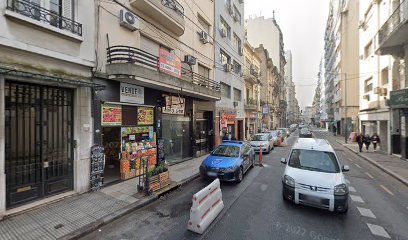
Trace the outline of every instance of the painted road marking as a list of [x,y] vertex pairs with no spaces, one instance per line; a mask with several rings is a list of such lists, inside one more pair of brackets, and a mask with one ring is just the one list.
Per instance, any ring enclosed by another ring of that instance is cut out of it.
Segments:
[[370,173],[366,172],[364,173],[372,179],[374,179],[374,178]]
[[380,226],[368,223],[367,224],[367,225],[373,235],[381,236],[382,237],[387,238],[391,238],[384,228]]
[[354,187],[350,186],[348,186],[350,192],[356,192],[356,189]]
[[349,184],[350,184],[350,181],[347,179],[345,179],[346,183]]
[[365,201],[359,196],[354,195],[350,195],[350,197],[352,200],[352,201],[361,203],[365,203]]
[[352,162],[354,161],[350,158],[347,159]]
[[393,196],[395,195],[389,190],[389,189],[382,185],[379,186],[381,187],[388,193]]
[[261,184],[261,186],[260,187],[262,191],[265,191],[268,187],[269,186],[265,184]]
[[363,208],[359,207],[357,207],[358,210],[362,216],[373,218],[377,218],[376,217],[370,209]]
[[363,167],[359,166],[361,165],[355,164],[357,167],[361,169]]

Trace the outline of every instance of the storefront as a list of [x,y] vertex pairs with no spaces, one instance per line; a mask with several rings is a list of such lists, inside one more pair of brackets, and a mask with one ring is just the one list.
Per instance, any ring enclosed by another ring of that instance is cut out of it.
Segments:
[[392,148],[392,153],[400,155],[402,159],[408,159],[408,88],[403,89],[390,92],[390,98],[389,105],[392,110],[391,116],[392,120],[391,142]]

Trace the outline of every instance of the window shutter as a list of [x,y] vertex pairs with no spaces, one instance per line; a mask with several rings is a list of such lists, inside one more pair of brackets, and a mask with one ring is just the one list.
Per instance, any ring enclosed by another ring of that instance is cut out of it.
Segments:
[[75,0],[62,0],[62,16],[73,20],[73,1]]

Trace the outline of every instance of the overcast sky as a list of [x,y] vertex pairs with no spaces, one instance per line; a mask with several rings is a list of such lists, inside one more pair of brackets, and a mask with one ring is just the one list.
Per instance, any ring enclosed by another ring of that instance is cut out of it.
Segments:
[[272,16],[275,9],[275,17],[282,31],[284,40],[285,50],[291,50],[293,57],[293,80],[296,85],[297,98],[301,109],[312,104],[312,100],[317,80],[317,76],[320,60],[324,53],[324,33],[328,12],[329,4],[329,0],[245,0],[245,18],[257,16],[265,16],[266,19]]

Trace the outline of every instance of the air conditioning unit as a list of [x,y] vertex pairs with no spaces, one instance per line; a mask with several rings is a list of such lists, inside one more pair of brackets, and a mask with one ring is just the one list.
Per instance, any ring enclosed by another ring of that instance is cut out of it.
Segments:
[[222,37],[226,37],[227,35],[227,30],[223,28],[221,30],[220,28],[221,34]]
[[367,100],[368,102],[370,100],[370,96],[367,94],[365,95],[363,95],[363,99]]
[[238,51],[240,56],[243,56],[244,54],[244,48],[242,47],[240,47]]
[[233,104],[234,108],[238,106],[238,102],[236,101],[234,101]]
[[229,63],[228,63],[224,65],[224,68],[226,72],[231,72],[233,68],[233,65]]
[[125,9],[122,9],[120,12],[120,25],[130,30],[131,31],[136,31],[138,28],[139,30],[139,19],[131,12]]
[[381,88],[380,87],[376,87],[375,89],[374,87],[374,94],[380,94]]
[[209,42],[209,37],[207,32],[203,31],[201,31],[200,34],[200,40],[205,44]]
[[184,58],[184,63],[186,63],[191,66],[191,65],[195,65],[197,61],[197,59],[193,56],[189,55],[185,55]]

